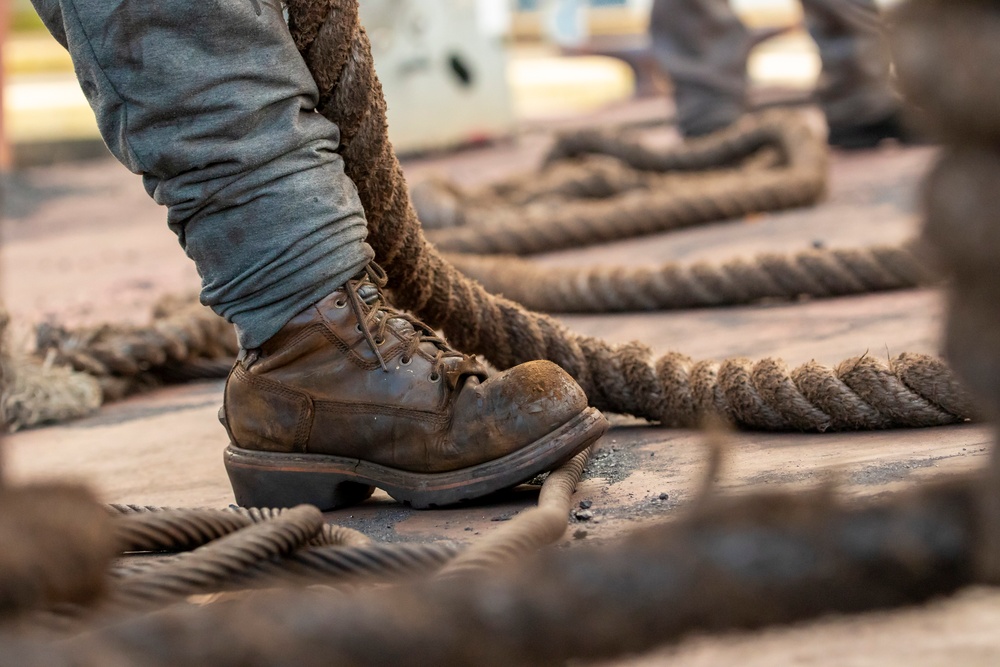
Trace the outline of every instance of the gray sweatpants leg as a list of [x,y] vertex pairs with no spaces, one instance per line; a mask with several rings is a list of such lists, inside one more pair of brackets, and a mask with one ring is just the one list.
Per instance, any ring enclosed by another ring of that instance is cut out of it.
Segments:
[[[726,0],[654,0],[650,26],[654,53],[659,63],[673,81],[679,124],[684,135],[697,135],[725,126],[737,118],[746,106],[747,77],[746,66],[752,39]],[[821,53],[823,71],[817,95],[831,125],[859,125],[883,119],[896,109],[897,104],[889,85],[889,56],[877,9],[872,0],[802,0],[809,30]]]
[[873,0],[802,0],[808,30],[819,48],[823,69],[817,92],[817,96],[831,126],[859,126],[883,120],[899,109],[899,103],[892,91],[890,80],[890,52],[879,11]]
[[276,0],[32,0],[48,28],[70,52],[80,84],[94,110],[102,136],[114,155],[133,172],[142,175],[146,189],[157,202],[168,207],[168,223],[202,276],[202,301],[235,324],[242,346],[256,348],[279,330],[290,318],[342,285],[372,258],[364,214],[353,183],[346,177],[338,149],[339,129],[314,111],[319,96],[316,86],[293,43]]

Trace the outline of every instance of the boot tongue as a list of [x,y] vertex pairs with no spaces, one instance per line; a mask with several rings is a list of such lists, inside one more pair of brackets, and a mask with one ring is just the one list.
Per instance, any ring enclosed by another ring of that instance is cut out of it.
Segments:
[[376,286],[369,283],[363,283],[357,287],[357,293],[359,298],[367,305],[371,306],[379,299],[379,290]]
[[458,389],[466,377],[476,377],[482,382],[486,381],[489,376],[488,371],[484,365],[476,359],[475,355],[465,356],[459,361],[450,365],[445,371],[445,375],[449,384],[452,389]]
[[[370,308],[374,308],[381,298],[381,294],[379,288],[371,283],[366,281],[357,285],[356,290],[359,299],[363,302]],[[407,322],[397,318],[390,320],[389,327],[395,330],[405,338],[409,338],[414,334],[413,327]],[[386,315],[385,310],[379,310],[375,318],[375,322],[380,322]]]

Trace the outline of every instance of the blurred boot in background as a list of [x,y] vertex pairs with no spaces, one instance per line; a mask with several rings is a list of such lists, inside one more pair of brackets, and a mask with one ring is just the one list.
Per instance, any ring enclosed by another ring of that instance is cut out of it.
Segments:
[[[654,0],[650,25],[654,54],[659,64],[673,82],[679,128],[685,136],[699,136],[725,127],[741,115],[748,107],[747,58],[751,50],[760,40],[743,25],[726,0]],[[873,147],[884,138],[908,139],[899,120],[901,103],[891,89],[889,49],[879,11],[872,0],[802,0],[808,31],[819,47],[823,68],[815,96],[826,114],[830,129],[830,143],[845,148]]]

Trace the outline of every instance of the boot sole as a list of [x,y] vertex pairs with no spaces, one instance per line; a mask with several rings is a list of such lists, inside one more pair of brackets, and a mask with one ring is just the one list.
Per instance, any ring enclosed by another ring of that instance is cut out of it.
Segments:
[[523,482],[540,473],[557,467],[599,439],[610,427],[606,419],[596,408],[588,408],[567,423],[531,444],[504,457],[463,469],[438,473],[417,473],[392,468],[352,458],[315,454],[291,454],[246,450],[231,444],[225,449],[224,462],[238,504],[245,507],[291,507],[301,504],[312,504],[325,511],[359,503],[369,497],[377,486],[396,500],[420,509],[449,505],[481,497]]

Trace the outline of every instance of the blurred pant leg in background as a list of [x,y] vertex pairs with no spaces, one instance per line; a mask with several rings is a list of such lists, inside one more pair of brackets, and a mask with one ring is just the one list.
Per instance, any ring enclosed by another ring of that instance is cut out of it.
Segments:
[[883,20],[873,0],[802,0],[808,31],[818,47],[823,70],[815,94],[826,116],[830,129],[830,143],[850,148],[871,146],[883,137],[905,138],[899,123],[900,101],[894,93],[890,78],[891,58]]
[[751,46],[751,36],[729,5],[728,0],[655,0],[651,14],[650,27],[652,47],[658,64],[669,76],[672,81],[679,128],[685,136],[697,136],[721,129],[738,119],[746,110],[747,94],[747,59]]
[[[747,57],[757,40],[740,21],[726,0],[654,0],[650,25],[654,56],[673,83],[679,128],[685,136],[697,136],[726,127],[747,109]],[[890,80],[890,55],[880,14],[873,0],[802,0],[808,29],[820,52],[823,68],[816,95],[831,127],[831,143],[853,147],[873,145],[882,138],[901,135],[898,120],[899,103],[892,91]]]

